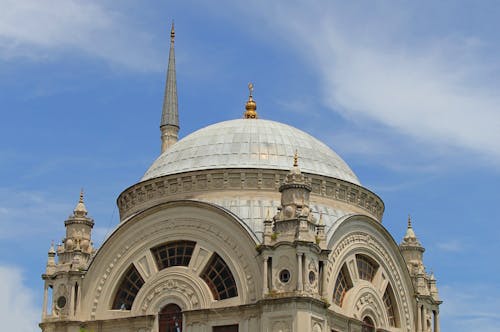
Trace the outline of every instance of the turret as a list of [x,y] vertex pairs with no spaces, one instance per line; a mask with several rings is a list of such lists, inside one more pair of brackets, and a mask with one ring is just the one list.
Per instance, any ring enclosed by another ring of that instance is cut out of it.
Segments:
[[264,259],[264,287],[263,292],[264,296],[308,296],[319,299],[323,296],[323,283],[324,273],[323,268],[328,257],[328,250],[326,250],[326,242],[325,227],[321,220],[318,225],[310,209],[309,199],[312,188],[309,180],[300,170],[298,164],[298,155],[296,151],[293,166],[278,189],[281,193],[281,204],[275,216],[271,219],[269,215],[264,219],[263,244],[259,249]]
[[[48,257],[45,274],[42,275],[45,285],[42,318],[42,324],[47,321],[52,320],[62,320],[75,318],[79,309],[80,293],[80,286],[81,280],[85,274],[87,265],[95,251],[92,244],[91,235],[91,231],[94,225],[93,219],[88,216],[88,212],[84,203],[83,189],[80,193],[80,198],[72,213],[65,222],[66,235],[61,244],[54,248],[54,243],[52,243],[48,253]],[[49,304],[49,299],[53,300]],[[58,258],[56,262],[56,254]]]
[[63,245],[58,252],[59,264],[71,264],[70,269],[77,269],[85,266],[93,252],[93,248],[91,240],[91,231],[94,225],[93,219],[87,216],[88,212],[84,203],[83,191],[81,191],[79,200],[73,212],[65,222],[66,232],[66,236],[63,241]]
[[416,311],[416,331],[421,332],[425,332],[430,331],[430,322],[434,320],[434,325],[433,332],[439,332],[439,306],[442,302],[439,300],[438,291],[435,278],[433,273],[427,275],[423,259],[423,254],[425,249],[421,244],[416,236],[412,226],[412,221],[409,215],[408,220],[406,233],[399,247],[402,254],[406,262],[414,287],[417,306]]

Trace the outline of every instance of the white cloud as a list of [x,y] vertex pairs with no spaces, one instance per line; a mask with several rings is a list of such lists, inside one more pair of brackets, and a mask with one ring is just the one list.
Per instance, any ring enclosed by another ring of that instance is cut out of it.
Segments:
[[[437,31],[433,34],[412,36],[411,16],[420,15],[406,8],[402,9],[393,4],[375,6],[364,4],[367,8],[324,1],[317,1],[301,5],[295,2],[263,4],[244,9],[265,22],[279,32],[279,36],[285,39],[295,51],[301,53],[315,70],[322,82],[324,104],[351,120],[369,120],[386,127],[394,132],[431,145],[454,148],[469,156],[471,151],[495,162],[500,162],[500,150],[497,145],[500,140],[500,97],[497,92],[499,88],[495,72],[500,66],[497,55],[486,57],[482,53],[488,43],[474,36],[460,35],[455,31]],[[265,30],[266,38],[270,30]]]
[[21,270],[16,267],[8,266],[0,266],[0,319],[2,323],[2,331],[31,332],[39,331],[37,324],[40,318],[41,308],[38,308],[35,302],[35,297],[31,289],[27,288],[23,282],[24,279]]
[[36,60],[41,60],[50,58],[65,51],[74,51],[105,60],[109,63],[122,65],[131,68],[141,70],[161,70],[164,65],[164,59],[160,59],[153,51],[151,44],[152,37],[140,29],[135,28],[130,21],[126,22],[123,16],[116,9],[112,10],[103,6],[102,2],[69,0],[55,0],[51,1],[33,0],[0,0],[0,58],[9,59],[20,57]]

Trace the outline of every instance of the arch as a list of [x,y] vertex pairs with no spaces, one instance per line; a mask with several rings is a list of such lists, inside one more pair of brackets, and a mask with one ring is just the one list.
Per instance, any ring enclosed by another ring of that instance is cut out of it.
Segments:
[[183,319],[182,310],[177,304],[173,303],[169,303],[163,307],[160,311],[158,315],[158,332],[182,332],[183,324]]
[[[347,266],[353,280],[353,287],[345,294],[342,305],[339,309],[342,314],[356,318],[360,320],[369,312],[377,327],[388,329],[398,327],[403,331],[412,331],[414,324],[414,314],[412,308],[416,306],[415,300],[412,296],[413,292],[413,286],[404,260],[395,241],[383,226],[375,220],[365,215],[351,215],[337,222],[331,232],[328,247],[331,251],[330,260],[333,264],[328,266],[326,282],[329,298],[335,299],[334,286],[343,265]],[[374,273],[367,273],[371,277],[366,277],[366,273],[359,274],[360,260],[367,266],[372,265]],[[389,309],[386,304],[390,304],[394,311],[394,316]],[[385,303],[384,298],[386,291],[389,295],[385,295],[385,300],[392,300]],[[391,293],[393,297],[388,297]],[[339,305],[333,301],[334,305]]]
[[[255,301],[260,294],[261,282],[260,268],[255,258],[256,239],[242,226],[242,222],[226,211],[212,204],[194,201],[171,201],[148,209],[132,217],[119,226],[106,241],[96,255],[83,282],[87,283],[86,288],[93,290],[85,293],[81,303],[91,308],[88,319],[107,319],[119,317],[119,312],[107,312],[112,305],[116,282],[126,270],[132,262],[144,279],[144,285],[137,294],[130,313],[156,314],[167,301],[175,300],[183,310],[238,305]],[[238,296],[220,301],[215,301],[210,293],[210,289],[200,276],[213,253],[217,253],[227,265],[233,276]],[[188,266],[178,265],[160,269],[155,262],[154,256],[150,249],[174,241],[192,241],[196,243]],[[187,294],[181,290],[185,285],[191,291]],[[163,291],[155,292],[155,287]],[[165,297],[167,290],[171,296]]]
[[371,318],[369,317],[371,316],[365,316],[362,321],[362,332],[375,332],[375,324]]

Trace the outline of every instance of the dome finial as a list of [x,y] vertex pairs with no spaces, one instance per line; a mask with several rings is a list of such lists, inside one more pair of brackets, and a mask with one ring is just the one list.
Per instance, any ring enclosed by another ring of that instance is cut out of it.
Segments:
[[295,150],[294,157],[294,163],[293,165],[294,167],[298,167],[298,150]]
[[411,217],[409,213],[408,216],[408,224],[407,228],[412,228],[412,226]]
[[82,186],[80,193],[79,202],[80,203],[84,203],[84,190]]
[[256,103],[253,99],[253,87],[254,89],[253,83],[250,82],[248,85],[249,93],[249,98],[246,104],[245,108],[246,110],[244,114],[244,118],[249,119],[257,119],[258,117],[256,110]]

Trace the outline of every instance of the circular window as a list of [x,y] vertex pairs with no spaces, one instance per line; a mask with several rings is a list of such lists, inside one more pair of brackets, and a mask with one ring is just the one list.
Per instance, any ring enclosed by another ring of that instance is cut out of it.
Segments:
[[60,296],[57,300],[57,307],[60,308],[64,308],[66,304],[66,298],[64,296]]
[[314,283],[316,280],[316,276],[315,272],[311,271],[310,271],[308,276],[309,278],[309,282],[310,284],[314,284]]
[[287,283],[290,279],[290,272],[286,269],[282,269],[279,274],[279,278],[282,283]]

